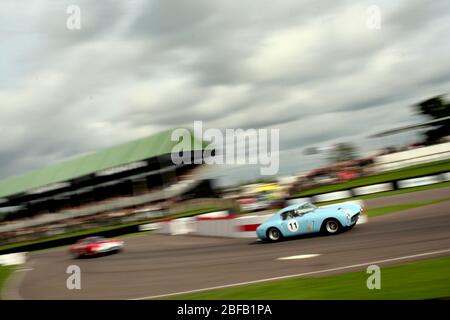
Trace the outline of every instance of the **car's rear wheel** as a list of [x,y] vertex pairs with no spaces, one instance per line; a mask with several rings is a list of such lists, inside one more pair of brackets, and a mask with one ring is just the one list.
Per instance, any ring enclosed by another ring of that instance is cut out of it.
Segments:
[[267,236],[270,241],[275,242],[281,240],[282,238],[281,231],[280,233],[279,229],[272,227],[273,228],[269,228],[267,232]]
[[341,229],[341,226],[339,222],[335,219],[328,219],[323,223],[322,227],[322,231],[326,234],[330,234],[329,235],[338,233]]
[[73,259],[80,259],[82,256],[82,254],[76,252],[72,252],[71,254]]

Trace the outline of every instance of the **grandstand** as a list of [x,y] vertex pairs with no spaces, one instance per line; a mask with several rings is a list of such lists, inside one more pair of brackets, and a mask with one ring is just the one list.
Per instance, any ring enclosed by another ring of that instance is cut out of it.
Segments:
[[[17,176],[10,177],[0,181],[0,241],[5,242],[34,238],[43,234],[67,232],[68,229],[78,226],[92,226],[93,221],[107,221],[111,224],[119,218],[131,221],[133,216],[137,218],[150,217],[152,212],[161,213],[162,209],[176,199],[185,199],[214,194],[209,180],[202,179],[203,161],[194,161],[190,164],[175,165],[171,160],[171,152],[178,141],[171,141],[171,129],[160,133],[69,160]],[[202,158],[203,144],[191,134],[191,150],[184,150],[189,153],[192,160]]]

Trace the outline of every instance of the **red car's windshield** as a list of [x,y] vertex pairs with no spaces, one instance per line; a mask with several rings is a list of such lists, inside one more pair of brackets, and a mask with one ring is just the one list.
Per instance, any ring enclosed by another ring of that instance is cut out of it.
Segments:
[[80,240],[79,244],[86,245],[86,244],[90,244],[102,241],[106,240],[105,239],[104,237],[92,237],[88,238],[85,239],[81,240]]

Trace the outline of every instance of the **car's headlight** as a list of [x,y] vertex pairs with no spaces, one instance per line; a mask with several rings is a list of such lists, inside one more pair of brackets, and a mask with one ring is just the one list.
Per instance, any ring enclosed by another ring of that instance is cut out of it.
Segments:
[[351,220],[351,218],[353,214],[353,212],[352,211],[348,209],[342,208],[341,210],[346,216],[348,220]]

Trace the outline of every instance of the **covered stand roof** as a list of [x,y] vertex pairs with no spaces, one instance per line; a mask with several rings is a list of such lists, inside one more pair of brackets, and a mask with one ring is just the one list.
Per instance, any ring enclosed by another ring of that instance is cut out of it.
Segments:
[[[92,174],[104,170],[121,166],[135,162],[160,156],[170,154],[174,146],[178,144],[178,141],[172,141],[171,136],[173,130],[168,130],[154,135],[111,147],[100,151],[52,165],[20,175],[7,178],[0,181],[0,198],[6,197],[64,182]],[[202,143],[191,134],[191,151],[199,150],[203,149]]]

